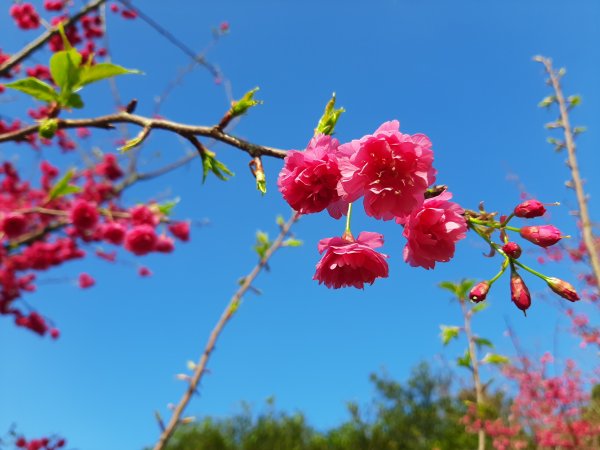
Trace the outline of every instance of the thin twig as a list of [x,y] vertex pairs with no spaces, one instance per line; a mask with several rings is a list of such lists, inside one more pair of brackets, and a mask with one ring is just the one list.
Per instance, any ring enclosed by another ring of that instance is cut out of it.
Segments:
[[[150,118],[121,111],[113,114],[93,118],[77,119],[58,119],[58,129],[68,129],[82,127],[87,127],[105,129],[114,129],[114,124],[121,123],[128,123],[151,129],[160,129],[173,132],[189,140],[189,136],[201,136],[214,139],[245,151],[252,156],[269,156],[283,159],[288,152],[280,149],[258,145],[229,134],[216,127],[198,126],[183,124],[162,119]],[[0,135],[0,142],[17,141],[23,140],[27,136],[38,132],[40,124],[35,124],[18,130]]]
[[[10,70],[31,55],[49,41],[52,36],[58,32],[58,28],[54,26],[41,35],[26,46],[21,50],[10,57],[5,63],[0,66],[0,77],[4,76],[9,74]],[[96,9],[101,5],[107,1],[105,0],[92,0],[78,12],[62,23],[65,28],[79,20],[83,16]]]
[[586,196],[583,187],[583,182],[580,175],[578,163],[576,155],[576,147],[572,129],[571,129],[568,112],[568,107],[563,94],[559,74],[552,68],[552,60],[544,57],[535,58],[543,64],[553,87],[560,112],[560,127],[563,129],[566,149],[568,154],[568,164],[570,169],[579,208],[579,215],[581,219],[582,234],[583,240],[587,250],[598,290],[600,291],[600,261],[593,234]]
[[197,391],[200,382],[206,370],[207,365],[216,343],[221,333],[226,325],[235,313],[245,293],[250,289],[253,282],[275,252],[281,247],[293,224],[299,219],[299,213],[293,213],[292,217],[282,226],[278,236],[267,250],[264,255],[250,273],[244,278],[239,288],[230,300],[210,335],[208,341],[191,378],[188,387],[178,403],[173,410],[170,420],[152,450],[160,450],[164,449],[168,441],[181,421],[184,411],[193,396]]
[[[459,301],[464,321],[464,330],[467,338],[469,355],[471,360],[473,381],[475,386],[477,412],[478,416],[484,403],[484,396],[480,373],[479,363],[475,340],[471,327],[472,311],[467,307],[465,298],[458,298]],[[486,437],[485,430],[481,428],[478,431],[478,450],[485,450],[485,443]]]

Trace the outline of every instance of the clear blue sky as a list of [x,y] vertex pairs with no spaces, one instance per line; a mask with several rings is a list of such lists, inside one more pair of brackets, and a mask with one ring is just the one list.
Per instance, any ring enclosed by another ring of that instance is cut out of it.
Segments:
[[[211,28],[227,19],[232,30],[209,55],[232,82],[235,97],[258,85],[264,104],[243,119],[234,132],[255,142],[287,149],[305,147],[328,96],[334,91],[347,111],[338,124],[337,136],[342,142],[371,132],[386,120],[397,119],[406,133],[425,132],[433,142],[439,181],[449,185],[458,202],[473,209],[484,199],[489,210],[509,211],[519,200],[519,187],[506,176],[516,173],[528,192],[544,201],[562,201],[564,206],[551,210],[552,221],[569,233],[577,233],[570,213],[575,197],[563,187],[568,175],[562,154],[554,154],[542,125],[554,117],[535,106],[548,93],[540,66],[530,60],[534,54],[548,55],[568,69],[564,87],[570,93],[582,93],[584,102],[573,115],[574,123],[590,127],[580,141],[580,160],[590,194],[592,215],[600,217],[598,178],[600,138],[600,5],[595,1],[408,1],[340,2],[228,1],[206,3],[146,0],[143,9],[195,50],[210,42]],[[92,259],[67,265],[39,278],[48,280],[27,301],[56,321],[63,335],[56,343],[16,328],[5,318],[0,323],[0,433],[14,422],[30,436],[57,432],[67,437],[72,447],[84,450],[136,450],[155,441],[158,431],[152,412],[178,400],[185,386],[173,376],[185,370],[187,359],[196,360],[215,321],[236,287],[236,280],[248,272],[257,260],[251,249],[256,229],[276,233],[275,216],[289,214],[275,187],[281,160],[266,160],[269,194],[262,198],[254,189],[246,154],[219,144],[214,150],[237,175],[227,184],[212,178],[202,185],[199,163],[126,192],[126,202],[182,196],[175,216],[211,223],[194,229],[192,240],[170,256],[154,255],[136,259],[124,253],[116,266]],[[302,410],[319,429],[334,425],[346,418],[345,401],[366,402],[372,393],[367,374],[385,368],[391,376],[402,380],[416,363],[440,353],[449,360],[463,351],[462,343],[441,348],[438,325],[458,323],[458,309],[436,285],[441,281],[469,277],[483,280],[495,272],[500,261],[483,259],[481,243],[471,236],[460,244],[454,261],[431,271],[411,268],[403,263],[401,229],[393,224],[376,222],[358,212],[352,229],[383,232],[386,240],[383,250],[390,255],[390,277],[364,290],[328,290],[312,281],[319,239],[341,233],[344,225],[323,214],[304,218],[294,230],[305,246],[281,251],[255,285],[264,295],[249,295],[219,343],[200,393],[187,411],[192,415],[226,416],[240,410],[242,399],[259,408],[273,394],[279,407],[289,411]],[[125,22],[109,14],[110,40],[116,62],[145,71],[145,76],[119,79],[118,84],[124,99],[139,98],[139,113],[151,113],[152,100],[189,60],[141,21]],[[503,333],[507,316],[528,350],[535,354],[558,347],[558,358],[586,356],[564,332],[555,339],[556,330],[568,325],[549,300],[537,296],[527,319],[511,305],[506,282],[491,291],[491,307],[475,323],[476,330],[497,342],[500,352],[513,353]],[[223,93],[205,70],[197,69],[172,95],[161,112],[175,121],[214,125],[228,106]],[[157,133],[144,149],[143,160],[148,169],[177,158],[186,148],[176,137]],[[84,117],[113,111],[107,84],[85,91],[89,107],[76,115]],[[0,16],[0,48],[15,51],[37,34],[17,32],[5,13]],[[1,159],[14,158],[22,168],[32,163],[31,149],[2,145]],[[82,292],[71,281],[83,270],[94,275],[98,286]],[[91,141],[106,151],[114,151],[114,136],[98,130]],[[547,270],[565,279],[576,280],[575,268],[558,265]],[[25,103],[1,103],[1,113],[17,117]],[[155,276],[141,280],[135,272],[139,262],[152,268]],[[55,149],[46,149],[43,157],[69,164]],[[541,282],[530,280],[532,291],[546,292]]]

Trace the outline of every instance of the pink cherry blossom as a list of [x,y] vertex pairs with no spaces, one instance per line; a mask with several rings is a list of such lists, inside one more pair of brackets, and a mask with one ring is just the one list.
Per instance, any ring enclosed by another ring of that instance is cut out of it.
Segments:
[[398,219],[398,222],[404,222],[404,235],[407,239],[407,243],[404,249],[404,259],[412,266],[419,266],[429,269],[435,268],[435,262],[448,262],[454,255],[456,242],[466,237],[467,223],[462,215],[463,210],[458,204],[448,201],[453,195],[447,191],[438,196],[424,201],[422,208],[415,211],[405,220]]
[[377,219],[390,220],[397,217],[406,217],[423,204],[425,191],[435,180],[435,170],[432,166],[433,160],[433,153],[430,140],[423,134],[408,135],[399,132],[399,121],[389,121],[380,126],[373,134],[340,146],[339,152],[351,155],[349,160],[342,160],[340,166],[342,177],[338,191],[344,200],[352,202],[364,195],[364,207],[367,214]]
[[320,212],[327,208],[330,215],[335,218],[340,218],[347,207],[347,202],[342,201],[341,196],[338,192],[338,184],[341,178],[339,166],[339,159],[345,156],[338,151],[339,141],[327,135],[318,135],[311,139],[305,151],[290,151],[284,161],[284,166],[279,175],[278,182],[279,189],[285,199],[293,209],[303,214]]
[[388,278],[388,265],[386,261],[388,256],[373,250],[383,245],[383,235],[372,232],[361,232],[356,240],[344,237],[337,237],[322,239],[318,244],[319,253],[325,253],[317,265],[313,279],[325,284],[329,288],[337,288],[352,286],[363,289],[365,283],[373,284],[375,278]]

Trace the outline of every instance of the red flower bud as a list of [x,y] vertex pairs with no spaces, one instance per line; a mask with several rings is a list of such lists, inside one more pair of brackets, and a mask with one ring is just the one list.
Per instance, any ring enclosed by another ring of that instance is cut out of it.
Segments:
[[572,302],[574,302],[580,299],[574,287],[569,283],[560,279],[553,277],[547,279],[547,283],[551,290],[558,294],[560,296]]
[[473,301],[477,303],[485,300],[490,288],[490,283],[487,281],[483,281],[474,286],[471,290],[469,294],[469,298]]
[[530,226],[522,227],[520,231],[521,237],[533,243],[542,247],[548,247],[553,245],[559,241],[562,237],[560,230],[552,225],[545,225],[543,226]]
[[516,243],[514,242],[507,242],[502,248],[503,251],[510,257],[514,259],[518,259],[521,255],[522,251],[521,247]]
[[513,271],[511,275],[510,285],[511,291],[511,299],[516,306],[524,312],[531,306],[531,297],[528,289],[520,275]]
[[9,239],[15,238],[23,234],[27,226],[26,218],[22,214],[14,213],[10,213],[4,218],[0,224],[0,231],[3,231]]
[[514,216],[522,218],[532,218],[539,217],[545,214],[546,210],[544,206],[541,202],[532,199],[523,202],[516,206],[514,210]]

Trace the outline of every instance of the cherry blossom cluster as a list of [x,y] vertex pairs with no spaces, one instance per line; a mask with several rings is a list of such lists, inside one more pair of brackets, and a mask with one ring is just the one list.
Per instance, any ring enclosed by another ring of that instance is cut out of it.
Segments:
[[[156,203],[142,204],[129,207],[121,206],[118,182],[124,174],[114,154],[106,154],[94,166],[73,174],[66,195],[56,195],[56,188],[66,179],[59,179],[59,170],[44,160],[40,165],[41,175],[39,187],[21,180],[18,171],[7,161],[0,168],[0,315],[13,316],[16,324],[43,336],[47,334],[55,338],[60,334],[40,313],[31,310],[22,302],[16,302],[25,293],[35,291],[36,273],[43,272],[67,262],[85,257],[88,253],[83,247],[95,246],[94,252],[98,257],[111,262],[116,259],[117,251],[107,251],[106,247],[122,248],[133,255],[142,256],[153,252],[169,253],[174,250],[174,239],[189,241],[189,222],[171,222],[164,207]],[[79,286],[86,289],[95,283],[89,274],[82,274],[79,278]],[[147,268],[139,273],[146,276],[150,273]]]
[[[490,245],[491,255],[498,253],[504,257],[500,271],[493,278],[481,282],[474,286],[470,292],[469,296],[472,301],[477,302],[485,300],[491,287],[505,272],[510,266],[510,280],[511,300],[517,307],[525,313],[531,306],[531,296],[529,290],[517,268],[520,268],[544,280],[552,291],[573,303],[581,298],[570,283],[555,277],[546,276],[519,261],[522,251],[521,246],[510,238],[509,232],[518,232],[521,238],[545,249],[556,244],[564,237],[559,229],[552,225],[536,225],[517,228],[509,224],[513,218],[531,219],[543,216],[546,212],[545,205],[537,200],[531,199],[522,202],[516,206],[511,214],[507,216],[501,216],[499,221],[495,219],[495,213],[487,213],[481,208],[479,212],[467,211],[466,216],[470,229],[472,229]],[[499,231],[501,243],[493,242],[493,235],[495,231]]]
[[562,375],[548,376],[548,365],[554,362],[552,355],[546,352],[540,359],[538,364],[527,358],[521,358],[521,367],[506,364],[503,374],[517,385],[516,395],[511,403],[510,412],[507,422],[502,419],[484,419],[478,416],[475,406],[471,407],[462,421],[470,432],[476,433],[482,428],[492,439],[494,448],[498,450],[529,448],[527,440],[532,439],[537,447],[571,449],[596,448],[595,440],[600,432],[600,424],[589,415],[590,394],[580,372],[572,360],[567,360]]
[[309,143],[305,151],[289,151],[278,179],[278,186],[284,198],[292,208],[302,214],[317,213],[326,210],[336,220],[348,214],[346,230],[341,237],[322,239],[318,247],[323,256],[313,278],[331,288],[350,286],[363,288],[365,283],[373,283],[375,279],[388,277],[387,256],[375,250],[383,245],[383,235],[372,232],[361,232],[355,240],[350,230],[349,223],[352,203],[362,199],[366,215],[384,221],[393,220],[404,228],[403,234],[407,241],[403,254],[405,262],[431,270],[439,262],[447,262],[454,256],[456,242],[465,237],[467,226],[462,207],[450,200],[452,196],[448,191],[438,192],[428,191],[435,181],[436,171],[433,167],[433,154],[431,141],[423,134],[410,135],[399,132],[399,121],[389,121],[380,126],[374,133],[344,144],[328,135],[318,134]]
[[67,443],[65,439],[58,437],[46,437],[35,439],[27,440],[24,436],[20,436],[16,438],[14,443],[15,449],[20,450],[57,450],[65,447]]

